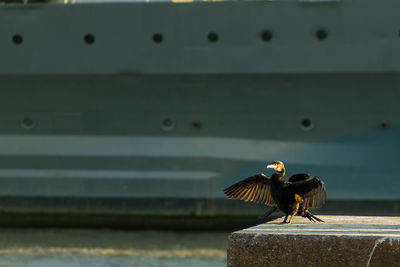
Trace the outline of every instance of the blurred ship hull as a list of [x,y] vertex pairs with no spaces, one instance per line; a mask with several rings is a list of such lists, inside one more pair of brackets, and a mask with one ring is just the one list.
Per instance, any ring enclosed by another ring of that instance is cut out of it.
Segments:
[[[8,41],[0,42],[4,56],[0,64],[0,203],[3,210],[114,212],[138,214],[188,214],[203,215],[246,214],[254,211],[223,197],[222,188],[255,173],[266,172],[265,163],[274,160],[283,160],[289,173],[308,172],[325,180],[329,201],[358,200],[399,201],[398,161],[400,108],[398,104],[400,79],[400,51],[398,47],[398,1],[388,1],[384,6],[371,0],[360,3],[307,3],[277,2],[238,2],[181,4],[165,3],[148,3],[2,6],[0,13]],[[267,30],[271,35],[269,39],[262,36]],[[210,38],[210,33],[217,34],[217,39]],[[326,36],[321,39],[321,29]]]

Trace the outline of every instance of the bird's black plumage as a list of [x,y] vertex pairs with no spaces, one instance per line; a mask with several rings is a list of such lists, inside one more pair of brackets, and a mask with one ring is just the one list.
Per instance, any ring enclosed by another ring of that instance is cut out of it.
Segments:
[[[326,190],[323,182],[317,177],[313,177],[308,174],[296,174],[290,177],[288,181],[284,181],[285,171],[284,164],[280,161],[275,161],[268,165],[267,168],[274,168],[276,172],[270,177],[263,174],[257,174],[247,178],[225,189],[224,192],[229,199],[237,199],[265,204],[274,207],[264,215],[264,219],[278,209],[287,214],[283,222],[291,223],[294,215],[300,215],[314,222],[324,222],[310,213],[309,209],[314,209],[322,207],[326,200]],[[289,222],[287,220],[290,215]]]

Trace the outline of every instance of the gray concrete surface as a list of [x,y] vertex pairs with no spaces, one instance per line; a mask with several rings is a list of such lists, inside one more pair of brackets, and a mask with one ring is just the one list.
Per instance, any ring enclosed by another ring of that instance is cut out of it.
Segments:
[[0,267],[24,266],[31,267],[81,267],[110,266],[115,267],[136,266],[141,267],[174,266],[226,266],[226,250],[228,233],[202,233],[146,231],[85,230],[68,229],[0,229]]
[[399,266],[400,258],[400,217],[342,216],[317,216],[327,223],[312,223],[305,218],[295,217],[293,225],[281,224],[283,219],[279,218],[270,222],[232,233],[229,238],[228,255],[228,266],[331,266]]

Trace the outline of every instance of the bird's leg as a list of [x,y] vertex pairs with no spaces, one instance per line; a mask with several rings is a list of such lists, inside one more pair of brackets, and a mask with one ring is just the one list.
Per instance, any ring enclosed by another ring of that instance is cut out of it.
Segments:
[[259,217],[260,219],[264,220],[278,209],[277,207],[274,207],[269,210],[263,215]]
[[288,213],[285,217],[283,222],[281,223],[283,224],[287,223],[287,220],[289,215]]
[[293,213],[292,215],[291,213],[290,218],[288,224],[291,224],[294,217]]

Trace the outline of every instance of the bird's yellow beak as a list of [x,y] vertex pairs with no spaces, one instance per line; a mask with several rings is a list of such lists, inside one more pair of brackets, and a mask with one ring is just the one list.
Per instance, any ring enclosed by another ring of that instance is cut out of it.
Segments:
[[269,164],[269,166],[268,164],[266,168],[269,168],[276,169],[276,165],[274,164]]

